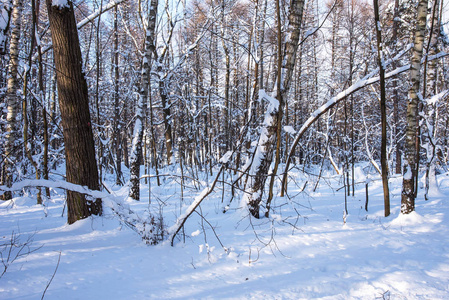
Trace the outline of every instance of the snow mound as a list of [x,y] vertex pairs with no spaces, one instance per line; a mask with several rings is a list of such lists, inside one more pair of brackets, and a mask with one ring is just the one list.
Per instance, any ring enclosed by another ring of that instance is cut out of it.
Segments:
[[390,225],[393,227],[397,227],[412,226],[421,224],[426,223],[426,219],[415,211],[412,212],[408,214],[404,214],[400,213],[398,217],[391,221]]

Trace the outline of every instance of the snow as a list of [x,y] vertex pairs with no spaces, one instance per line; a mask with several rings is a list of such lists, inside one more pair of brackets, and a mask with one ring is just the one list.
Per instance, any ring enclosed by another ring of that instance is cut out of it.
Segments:
[[268,101],[269,105],[267,111],[267,113],[271,113],[277,110],[279,106],[279,101],[275,98],[268,95],[265,91],[266,90],[261,89],[260,91],[259,89],[259,101],[262,102],[261,100],[263,99],[267,101]]
[[319,30],[319,28],[318,27],[314,27],[309,29],[305,32],[304,36],[303,40],[304,40],[315,33],[315,32]]
[[404,179],[409,180],[411,180],[413,175],[412,172],[411,168],[407,163],[406,169],[404,175],[403,174]]
[[427,103],[427,105],[434,105],[439,101],[448,95],[449,95],[449,90],[445,90],[425,100]]
[[285,127],[284,125],[284,130],[287,134],[288,133],[292,135],[295,135],[296,133],[296,132],[292,126],[288,125],[287,125]]
[[233,151],[228,151],[220,158],[219,162],[224,164],[228,163],[229,159],[232,157]]
[[[86,25],[86,24],[90,22],[100,15],[101,13],[109,10],[115,6],[125,1],[126,0],[112,0],[107,4],[102,6],[102,9],[99,9],[88,16],[77,24],[77,28],[79,29]],[[65,0],[61,0],[59,1],[63,1]],[[54,1],[56,0],[52,0]]]
[[52,4],[53,6],[57,6],[61,9],[65,7],[69,7],[68,2],[68,0],[52,0]]
[[[106,200],[104,217],[92,217],[67,226],[63,197],[62,182],[53,183],[52,199],[45,202],[45,207],[36,204],[35,191],[31,190],[9,201],[0,202],[0,252],[15,231],[20,245],[32,237],[30,249],[35,251],[12,262],[0,280],[0,294],[2,299],[40,299],[57,266],[57,271],[45,294],[46,299],[307,299],[449,299],[449,239],[449,173],[438,174],[441,196],[424,201],[421,189],[416,202],[416,211],[408,215],[400,215],[401,177],[391,178],[391,217],[383,217],[382,183],[374,172],[370,185],[369,212],[364,211],[365,184],[356,185],[355,197],[348,197],[348,214],[343,225],[344,190],[339,190],[341,177],[328,170],[324,170],[322,183],[314,194],[312,185],[307,185],[305,193],[298,193],[309,177],[296,171],[290,172],[298,186],[292,181],[289,190],[291,199],[275,197],[272,207],[276,210],[270,219],[248,219],[246,211],[233,202],[229,211],[224,214],[218,209],[222,204],[221,183],[200,206],[199,214],[193,214],[185,225],[185,240],[177,239],[174,248],[165,242],[155,246],[146,245],[137,234],[118,220],[109,207],[115,203],[129,207],[138,218],[150,211],[155,215],[162,208],[165,224],[172,226],[178,217],[199,196],[201,189],[186,188],[182,203],[177,179],[165,180],[163,186],[158,187],[153,177],[151,194],[153,201],[150,205],[143,200],[148,198],[148,184],[142,186],[142,201],[127,201],[127,187],[114,186],[113,175],[104,182],[114,193]],[[356,168],[357,183],[366,177],[364,164]],[[43,183],[28,181],[15,188]],[[216,239],[210,226],[204,219],[212,225],[220,240]],[[230,189],[225,186],[225,197],[230,197]],[[108,197],[104,191],[95,196]],[[65,188],[75,188],[69,184]]]
[[414,211],[409,214],[404,214],[400,213],[399,216],[390,222],[390,225],[394,227],[405,227],[403,226],[411,227],[411,226],[415,227],[418,225],[426,222],[425,218],[420,215],[415,211]]
[[377,21],[377,30],[380,31],[381,31],[382,27],[380,21]]
[[7,21],[8,17],[7,8],[9,8],[8,2],[5,2],[5,4],[2,0],[0,3],[0,47],[3,47],[6,37],[4,31],[6,29],[7,25]]

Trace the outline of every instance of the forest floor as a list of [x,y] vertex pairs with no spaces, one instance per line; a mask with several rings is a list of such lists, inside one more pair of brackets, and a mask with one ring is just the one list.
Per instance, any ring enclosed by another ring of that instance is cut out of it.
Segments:
[[[52,189],[52,198],[43,205],[36,205],[35,189],[9,201],[0,203],[0,245],[1,257],[0,272],[7,266],[6,271],[0,279],[0,299],[49,299],[449,299],[449,172],[438,176],[439,188],[427,202],[423,197],[423,189],[419,190],[415,212],[407,216],[400,215],[401,176],[390,179],[391,201],[391,216],[384,217],[381,181],[373,177],[369,185],[369,209],[365,212],[365,184],[356,184],[355,195],[347,198],[348,215],[344,215],[345,199],[342,178],[329,172],[324,173],[317,190],[312,191],[317,177],[293,170],[288,198],[276,197],[273,204],[274,212],[269,218],[258,220],[249,218],[247,210],[241,206],[239,197],[234,198],[227,213],[223,213],[224,204],[230,199],[231,187],[220,183],[186,223],[182,234],[176,240],[173,248],[167,240],[155,246],[147,245],[139,236],[116,217],[109,206],[105,204],[104,217],[92,217],[67,226],[63,189]],[[143,219],[148,212],[157,217],[161,215],[167,227],[173,225],[176,219],[213,178],[205,178],[197,190],[198,183],[187,178],[181,194],[180,178],[165,176],[161,186],[157,187],[155,177],[151,182],[151,195],[152,205],[148,206],[149,186],[142,181],[142,202],[126,200],[127,188],[113,185],[112,176],[104,182],[123,206],[127,206]],[[357,181],[365,181],[365,169],[360,166],[356,169]],[[172,168],[163,174],[180,172]],[[317,169],[308,169],[308,173],[317,173]]]

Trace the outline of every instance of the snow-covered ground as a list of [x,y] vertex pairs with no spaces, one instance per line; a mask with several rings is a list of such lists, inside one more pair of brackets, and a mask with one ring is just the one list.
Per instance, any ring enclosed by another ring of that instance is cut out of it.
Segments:
[[[401,178],[390,179],[392,213],[390,217],[384,218],[381,180],[372,180],[369,185],[369,212],[365,211],[365,184],[356,185],[355,197],[348,197],[348,214],[344,223],[344,190],[339,176],[324,174],[317,191],[313,192],[313,177],[292,173],[296,181],[291,181],[288,198],[276,198],[273,207],[276,211],[269,219],[254,220],[249,218],[245,209],[239,208],[239,198],[235,198],[227,212],[223,214],[222,185],[218,183],[213,193],[200,205],[199,214],[194,213],[185,225],[185,243],[181,234],[172,248],[168,241],[155,246],[146,245],[134,231],[123,225],[106,204],[104,216],[91,218],[67,226],[62,190],[54,190],[52,198],[44,207],[35,204],[35,196],[29,193],[10,201],[0,203],[0,247],[3,263],[8,261],[9,240],[14,233],[16,246],[27,243],[20,256],[10,264],[0,280],[0,299],[40,299],[45,291],[44,299],[333,299],[449,299],[449,173],[439,175],[440,194],[427,201],[423,200],[421,189],[416,205],[416,212],[408,216],[399,215]],[[178,178],[164,177],[166,183],[158,188],[153,177],[151,184],[151,213],[156,216],[162,214],[166,225],[170,227],[202,189],[194,190],[194,182],[186,181],[182,196]],[[142,180],[142,202],[122,201],[143,218],[148,210],[148,185],[144,185]],[[110,185],[117,199],[124,198],[128,189]],[[230,187],[225,184],[224,203],[230,198]],[[9,261],[13,259],[19,248],[13,247]],[[359,181],[365,181],[360,167],[358,173]]]

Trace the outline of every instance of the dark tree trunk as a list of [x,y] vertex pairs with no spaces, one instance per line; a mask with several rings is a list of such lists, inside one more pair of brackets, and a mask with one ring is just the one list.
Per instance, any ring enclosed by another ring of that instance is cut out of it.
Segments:
[[[394,143],[396,148],[395,151],[395,174],[402,174],[401,166],[402,168],[402,149],[400,140],[400,136],[402,133],[399,122],[399,104],[398,81],[394,80],[392,84],[393,119],[394,119],[393,133]],[[400,25],[399,10],[399,0],[395,0],[395,4],[394,9],[392,35],[391,46],[394,48],[398,40],[397,36]],[[396,68],[396,63],[394,63],[392,68]]]
[[[52,0],[46,0],[54,51],[55,65],[57,76],[58,93],[65,147],[66,163],[66,181],[84,186],[92,190],[99,190],[99,182],[90,114],[89,110],[87,85],[82,70],[82,59],[72,1],[68,1],[67,7],[52,6]],[[67,191],[68,223],[72,224],[78,220],[86,218],[92,214],[101,215],[102,209],[101,200],[91,199],[79,193]]]
[[376,27],[377,43],[378,61],[380,78],[381,112],[381,126],[382,130],[381,145],[381,158],[382,178],[384,197],[384,213],[385,217],[390,216],[390,201],[389,197],[388,174],[387,149],[387,122],[386,101],[385,74],[383,54],[381,33],[378,1],[374,0],[373,4],[375,16]]
[[118,24],[118,10],[116,5],[114,13],[114,55],[113,59],[114,63],[114,77],[115,81],[114,100],[114,148],[116,156],[116,184],[121,186],[123,183],[121,179],[122,177],[122,172],[121,168],[122,160],[122,156],[121,133],[122,123],[120,119],[120,112],[119,81],[120,77],[119,72],[119,47]]

